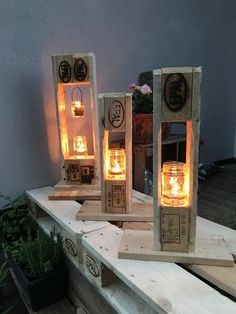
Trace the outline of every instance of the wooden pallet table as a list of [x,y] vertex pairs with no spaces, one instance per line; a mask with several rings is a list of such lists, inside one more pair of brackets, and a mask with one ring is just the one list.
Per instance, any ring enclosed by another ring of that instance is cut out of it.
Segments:
[[[81,205],[74,201],[49,201],[48,196],[52,190],[51,186],[46,188],[37,189],[25,192],[28,197],[35,212],[34,216],[40,226],[47,232],[54,226],[64,234],[64,244],[69,235],[73,241],[74,247],[78,252],[78,256],[73,255],[74,250],[65,245],[64,249],[67,256],[67,264],[69,271],[69,281],[68,296],[78,310],[79,305],[81,300],[89,312],[96,314],[104,313],[102,314],[120,313],[124,314],[139,313],[153,314],[156,312],[141,299],[108,268],[101,262],[97,258],[96,263],[96,268],[97,272],[96,276],[92,275],[94,268],[93,262],[96,258],[90,254],[86,248],[83,253],[82,240],[83,236],[95,230],[101,230],[101,234],[105,228],[111,225],[107,222],[83,221],[76,221],[75,216]],[[136,197],[140,202],[144,202],[145,198],[142,194],[137,192]],[[86,256],[90,255],[90,259],[86,263]]]
[[[127,313],[179,313],[183,314],[196,313],[227,313],[232,314],[236,312],[236,267],[222,267],[199,265],[185,265],[181,267],[174,263],[118,259],[118,248],[124,231],[106,222],[76,221],[75,215],[80,205],[74,201],[48,201],[47,196],[52,188],[44,188],[26,192],[31,201],[48,214],[38,219],[38,223],[46,230],[50,230],[51,226],[56,224],[66,230],[69,234],[80,233],[80,242],[74,244],[80,246],[81,257],[80,262],[68,253],[69,285],[68,294],[75,305],[79,298],[91,313]],[[197,221],[197,228],[200,228],[202,234],[222,235],[227,242],[230,251],[236,258],[236,231],[230,229],[211,222],[198,216]],[[140,228],[151,229],[151,223],[130,223],[125,224],[125,228]],[[151,201],[151,198],[140,193],[136,193],[136,197],[142,202]],[[215,289],[221,289],[227,296],[223,295]]]

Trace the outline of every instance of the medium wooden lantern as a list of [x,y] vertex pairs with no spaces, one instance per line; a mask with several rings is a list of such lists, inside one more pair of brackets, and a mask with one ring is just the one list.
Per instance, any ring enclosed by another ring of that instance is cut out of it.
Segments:
[[49,197],[49,199],[100,199],[100,164],[99,131],[98,105],[97,101],[96,78],[95,56],[91,53],[78,53],[71,55],[64,54],[52,56],[55,91],[57,106],[58,126],[61,151],[61,165],[62,181],[54,187],[54,191]]
[[152,221],[152,202],[145,203],[141,200],[138,192],[132,191],[132,94],[126,93],[105,93],[98,96],[100,118],[101,168],[101,201],[85,201],[76,215],[76,220],[129,221]]
[[[104,125],[101,126],[101,132],[103,147],[101,154],[101,175],[102,211],[115,214],[119,213],[131,213],[132,183],[132,101],[132,94],[114,93],[112,94],[107,94],[99,95],[99,107],[104,113]],[[120,145],[116,143],[116,138],[122,141]]]
[[[202,264],[224,266],[233,266],[232,255],[225,244],[224,239],[215,238],[211,233],[203,234],[196,229],[197,215],[198,158],[199,143],[200,109],[200,98],[201,68],[183,67],[179,68],[165,68],[153,71],[154,108],[153,123],[153,225],[153,231],[131,230],[125,230],[123,235],[118,254],[120,258],[164,261],[195,264]],[[162,141],[162,126],[163,122],[180,122],[186,124],[186,163],[181,163],[173,160],[163,163],[161,159]]]

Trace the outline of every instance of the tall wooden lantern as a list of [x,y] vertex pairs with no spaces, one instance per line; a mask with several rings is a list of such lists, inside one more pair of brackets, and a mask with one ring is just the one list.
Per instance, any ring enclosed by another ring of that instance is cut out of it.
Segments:
[[57,109],[59,135],[61,151],[61,173],[62,179],[60,183],[54,187],[54,191],[49,197],[49,199],[100,199],[100,160],[99,133],[99,125],[97,95],[96,84],[96,74],[95,57],[93,53],[79,53],[71,55],[52,55],[54,81]]
[[120,221],[152,221],[152,205],[150,202],[146,204],[141,200],[139,196],[132,195],[132,94],[124,93],[108,93],[99,95],[100,128],[101,158],[101,201],[85,201],[75,217],[79,220],[97,220]]
[[[180,252],[195,251],[196,220],[197,212],[198,163],[199,139],[200,111],[200,94],[201,68],[165,68],[160,70],[154,70],[154,140],[154,184],[153,188],[154,204],[154,247],[156,250]],[[174,161],[170,161],[163,163],[161,159],[162,141],[162,122],[179,122],[186,123],[186,162],[182,163]]]
[[[187,67],[165,68],[153,71],[154,108],[153,125],[153,195],[154,202],[153,207],[153,231],[147,231],[125,230],[119,251],[119,258],[152,260],[225,266],[233,266],[233,259],[223,239],[215,238],[211,233],[205,234],[196,229],[197,215],[198,158],[199,143],[200,109],[201,66],[197,68]],[[161,159],[162,143],[162,126],[163,122],[181,122],[186,124],[186,163],[181,163],[173,160],[163,163]]]

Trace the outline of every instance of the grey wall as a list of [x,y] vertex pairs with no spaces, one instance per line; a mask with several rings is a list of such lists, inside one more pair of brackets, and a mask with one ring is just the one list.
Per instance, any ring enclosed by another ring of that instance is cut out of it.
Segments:
[[168,0],[164,1],[158,0],[85,0],[44,0],[38,1],[26,0],[22,1],[2,0],[0,4],[0,31],[1,37],[0,60],[1,64],[0,77],[0,145],[1,149],[0,168],[0,192],[16,194],[28,189],[56,183],[59,178],[59,156],[50,54],[93,51],[96,55],[98,87],[98,92],[127,90],[128,83],[136,80],[138,73],[163,66],[193,66],[202,65],[204,72],[202,90],[202,122],[201,131],[205,144],[201,152],[202,160],[213,160],[233,157],[236,113],[235,67],[236,45],[236,2],[232,0]]

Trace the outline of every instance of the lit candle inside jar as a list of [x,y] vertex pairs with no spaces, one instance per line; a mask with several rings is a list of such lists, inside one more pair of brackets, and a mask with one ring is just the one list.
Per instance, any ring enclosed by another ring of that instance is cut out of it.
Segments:
[[109,155],[110,161],[110,165],[109,174],[114,175],[120,175],[124,173],[125,169],[125,156],[124,149],[111,149],[110,152],[110,157]]
[[187,195],[185,187],[186,187],[186,166],[184,163],[171,161],[172,162],[166,162],[163,164],[162,173],[162,200],[165,204],[173,206],[183,205],[186,204],[187,200]]
[[87,141],[85,136],[75,136],[73,139],[73,147],[74,151],[78,152],[79,153],[85,155],[83,154],[87,154]]
[[84,116],[84,106],[82,102],[77,100],[78,101],[72,101],[72,116],[78,117],[83,116]]

